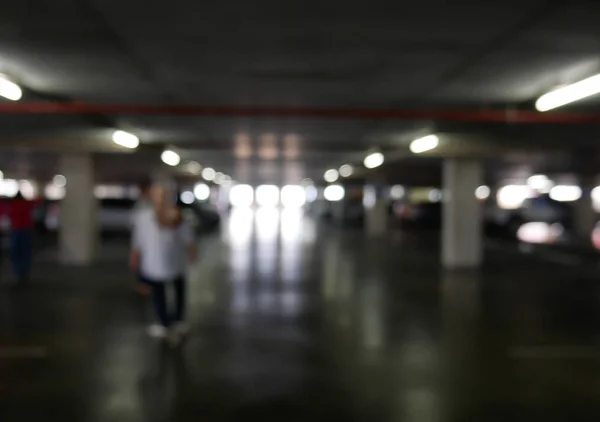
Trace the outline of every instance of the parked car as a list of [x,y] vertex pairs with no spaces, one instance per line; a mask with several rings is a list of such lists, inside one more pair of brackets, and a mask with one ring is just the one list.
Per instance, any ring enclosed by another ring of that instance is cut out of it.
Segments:
[[[98,217],[98,226],[100,231],[113,232],[126,232],[131,230],[132,224],[133,211],[136,200],[126,198],[122,199],[110,198],[99,200]],[[58,230],[60,222],[60,202],[55,202],[48,205],[45,215],[45,228],[50,232]]]
[[191,204],[185,204],[180,202],[178,205],[181,207],[183,217],[193,228],[196,233],[208,232],[219,228],[221,219],[220,215],[214,206],[205,202],[195,202]]

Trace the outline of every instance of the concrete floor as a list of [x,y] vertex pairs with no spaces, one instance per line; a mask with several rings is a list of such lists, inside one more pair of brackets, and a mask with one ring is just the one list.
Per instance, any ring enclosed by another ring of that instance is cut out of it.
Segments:
[[0,288],[0,421],[231,421],[252,417],[265,421],[533,421],[596,421],[600,412],[600,295],[597,263],[592,260],[570,261],[542,254],[528,256],[496,242],[486,251],[486,265],[480,273],[445,273],[438,268],[437,244],[430,234],[394,232],[384,239],[366,242],[361,232],[319,226],[293,212],[237,210],[223,228],[223,233],[201,241],[202,259],[190,274],[189,320],[193,328],[189,341],[175,350],[147,338],[143,329],[151,318],[146,301],[133,292],[133,278],[125,269],[126,242],[113,242],[105,247],[102,258],[92,269],[59,268],[53,261],[52,250],[39,254],[33,285],[22,289]]

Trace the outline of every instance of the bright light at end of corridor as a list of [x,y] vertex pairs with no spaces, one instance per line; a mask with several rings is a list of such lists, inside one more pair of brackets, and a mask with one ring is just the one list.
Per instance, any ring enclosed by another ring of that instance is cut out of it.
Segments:
[[254,198],[254,189],[249,185],[240,184],[232,187],[230,191],[230,202],[232,206],[237,207],[249,207],[253,204]]
[[311,185],[305,188],[305,196],[307,203],[311,203],[315,202],[318,198],[318,190],[315,186]]
[[417,139],[412,142],[409,147],[410,151],[416,154],[422,153],[436,148],[439,144],[439,140],[438,136],[434,135],[430,135]]
[[337,170],[333,169],[328,169],[324,174],[324,180],[329,183],[332,183],[338,180],[339,176],[339,174]]
[[563,185],[557,185],[552,188],[549,195],[551,199],[561,202],[569,202],[576,201],[580,199],[582,195],[582,190],[579,186]]
[[166,164],[170,166],[176,166],[180,163],[181,159],[179,155],[175,151],[167,149],[161,154],[161,160]]
[[279,188],[274,185],[261,185],[256,188],[255,194],[257,205],[265,207],[273,207],[278,205],[279,201]]
[[205,180],[210,181],[214,180],[216,175],[215,169],[208,167],[202,171],[202,176]]
[[596,94],[600,93],[600,74],[588,78],[570,85],[568,85],[543,95],[536,101],[535,106],[538,111],[543,112],[577,101]]
[[340,201],[344,198],[345,194],[345,190],[343,186],[339,185],[331,185],[327,187],[326,187],[324,191],[324,196],[327,201],[336,202],[336,201]]
[[8,197],[11,198],[17,195],[19,189],[19,185],[18,181],[10,179],[2,179],[0,182],[0,196]]
[[18,85],[11,81],[7,79],[4,75],[0,75],[0,96],[1,96],[13,101],[19,101],[22,97],[22,90]]
[[281,201],[282,205],[286,208],[300,208],[305,204],[306,200],[306,194],[305,190],[302,186],[296,185],[285,185],[281,190]]
[[375,152],[366,156],[363,162],[364,166],[368,169],[372,169],[378,167],[382,165],[384,161],[384,156],[383,154],[379,152]]
[[208,199],[210,195],[210,190],[209,186],[203,183],[199,183],[195,185],[194,190],[194,195],[198,201],[204,201]]
[[195,194],[190,191],[185,191],[181,193],[180,198],[181,202],[188,205],[193,203],[195,199]]
[[484,200],[488,198],[489,197],[491,192],[489,187],[485,185],[483,185],[478,187],[475,191],[475,197],[480,200]]
[[117,130],[113,132],[112,139],[114,143],[123,147],[131,149],[136,149],[139,145],[139,138],[132,134],[121,130]]

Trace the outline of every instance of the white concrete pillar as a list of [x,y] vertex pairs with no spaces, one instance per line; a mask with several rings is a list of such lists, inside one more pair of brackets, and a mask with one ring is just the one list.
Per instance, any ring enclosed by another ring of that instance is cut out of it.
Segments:
[[576,235],[580,240],[591,241],[591,235],[597,221],[597,215],[593,207],[592,199],[591,195],[592,185],[582,186],[582,196],[575,205],[574,214],[574,222],[573,222]]
[[66,179],[66,194],[60,205],[59,244],[60,261],[65,264],[72,265],[85,265],[92,262],[97,248],[97,201],[93,192],[95,184],[94,179],[94,163],[92,154],[74,154],[61,155],[60,162],[60,170]]
[[442,262],[443,266],[450,269],[467,268],[476,268],[481,265],[483,254],[482,229],[482,206],[476,198],[474,193],[476,189],[482,182],[482,168],[479,161],[470,159],[445,159],[443,165],[443,200],[442,225]]
[[368,185],[364,187],[363,196],[363,203],[365,212],[364,219],[366,234],[371,237],[378,237],[384,235],[388,232],[389,217],[388,206],[382,187],[374,185]]

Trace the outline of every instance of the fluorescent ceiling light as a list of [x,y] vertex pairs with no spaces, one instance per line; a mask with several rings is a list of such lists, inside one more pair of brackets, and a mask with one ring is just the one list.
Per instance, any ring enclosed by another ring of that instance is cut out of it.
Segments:
[[161,155],[161,160],[166,164],[170,166],[177,166],[180,162],[180,156],[175,151],[171,150],[165,150]]
[[202,172],[202,176],[205,180],[210,181],[214,180],[216,174],[215,170],[209,167],[206,167]]
[[284,207],[289,208],[299,208],[303,206],[306,202],[306,194],[305,190],[302,186],[296,185],[287,185],[281,188],[281,202]]
[[339,170],[339,175],[343,177],[349,177],[353,174],[354,170],[351,164],[345,164],[341,166]]
[[582,195],[582,190],[579,186],[563,185],[557,185],[552,188],[549,195],[551,199],[561,202],[569,202],[576,201],[580,199]]
[[113,132],[112,139],[115,144],[122,146],[126,148],[133,149],[137,148],[139,144],[139,138],[132,134],[121,130],[117,130]]
[[403,185],[393,185],[390,190],[390,198],[393,200],[398,200],[402,199],[405,195],[406,191]]
[[192,174],[200,174],[202,167],[198,162],[194,161],[190,161],[187,166],[187,170]]
[[185,204],[192,204],[195,200],[195,194],[190,191],[185,191],[181,193],[180,198],[181,202]]
[[488,198],[490,195],[491,191],[489,187],[485,185],[483,185],[478,187],[475,191],[475,197],[480,200],[484,200]]
[[200,201],[204,201],[208,199],[210,195],[210,190],[209,186],[204,183],[199,183],[195,185],[194,190],[194,194],[196,198]]
[[65,176],[60,174],[58,174],[54,176],[52,182],[55,186],[61,187],[65,187],[67,182],[67,180]]
[[558,89],[543,95],[536,101],[535,106],[538,111],[543,112],[580,100],[593,95],[600,93],[600,74]]
[[424,137],[417,139],[412,142],[409,147],[412,152],[416,154],[425,152],[431,150],[435,148],[439,145],[439,140],[438,136],[434,135],[429,135]]
[[16,84],[0,74],[0,95],[10,100],[17,101],[22,98],[22,91],[20,87]]
[[339,176],[339,174],[337,170],[333,169],[328,169],[324,174],[324,180],[329,183],[332,183],[338,180]]
[[344,198],[345,194],[345,190],[343,186],[339,185],[330,185],[325,188],[324,192],[324,196],[327,201],[335,202],[340,201]]
[[229,196],[231,205],[235,207],[249,207],[253,205],[254,199],[254,189],[249,185],[237,185],[231,188]]
[[371,154],[366,157],[365,158],[363,163],[366,168],[371,169],[378,167],[383,164],[384,160],[384,156],[381,152],[377,152]]

